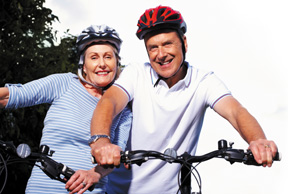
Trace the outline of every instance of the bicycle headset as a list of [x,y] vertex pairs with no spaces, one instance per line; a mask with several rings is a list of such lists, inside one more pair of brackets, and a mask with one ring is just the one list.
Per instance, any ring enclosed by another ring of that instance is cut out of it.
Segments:
[[79,57],[78,68],[78,75],[81,80],[86,83],[96,88],[100,88],[100,89],[104,90],[110,87],[113,83],[115,79],[114,77],[114,79],[111,83],[104,87],[100,87],[93,84],[84,79],[83,76],[84,54],[87,48],[95,44],[102,43],[107,43],[111,45],[115,48],[117,52],[115,52],[117,59],[117,66],[120,66],[120,58],[119,54],[122,41],[119,36],[115,29],[112,28],[106,25],[91,25],[91,26],[83,30],[79,36],[77,38],[76,43],[77,53]]
[[[170,78],[176,75],[181,68],[185,62],[185,55],[186,51],[184,43],[183,35],[187,32],[187,28],[186,24],[180,12],[177,11],[167,6],[160,6],[162,5],[158,6],[159,7],[148,9],[146,10],[143,15],[141,15],[137,25],[138,29],[136,33],[137,37],[141,40],[145,38],[143,37],[149,33],[161,30],[170,29],[174,30],[177,32],[182,44],[183,61],[176,73],[169,77]],[[167,79],[169,78],[164,78],[159,75],[158,74],[159,77],[154,86],[155,87],[161,79]]]

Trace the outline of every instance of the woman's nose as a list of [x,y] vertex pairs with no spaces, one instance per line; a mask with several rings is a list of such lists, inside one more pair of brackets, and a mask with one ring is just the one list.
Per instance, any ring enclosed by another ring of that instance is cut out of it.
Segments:
[[106,64],[104,58],[101,57],[99,61],[99,67],[101,68],[105,68],[106,66]]

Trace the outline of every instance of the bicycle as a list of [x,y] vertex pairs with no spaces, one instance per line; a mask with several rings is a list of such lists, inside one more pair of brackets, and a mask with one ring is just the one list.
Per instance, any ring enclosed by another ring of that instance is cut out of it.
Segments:
[[[8,171],[7,166],[12,164],[26,162],[29,164],[34,165],[40,168],[46,175],[52,179],[65,183],[68,181],[75,172],[74,170],[63,164],[56,161],[51,158],[55,151],[50,150],[49,146],[45,145],[41,145],[38,152],[31,152],[31,148],[26,144],[21,144],[16,147],[12,141],[5,142],[0,139],[0,175],[1,177],[4,170],[4,182],[2,187],[0,190],[1,194],[4,189],[7,181]],[[95,188],[93,184],[88,190],[91,191]],[[40,165],[36,163],[38,161]]]
[[[196,168],[200,163],[209,160],[213,158],[223,158],[228,161],[232,164],[236,162],[245,163],[243,164],[249,165],[262,166],[256,162],[251,151],[249,150],[245,151],[242,149],[232,149],[233,142],[228,145],[226,140],[218,140],[218,150],[213,151],[203,155],[197,156],[192,156],[186,152],[178,157],[176,151],[170,148],[169,148],[163,153],[155,151],[143,150],[138,150],[121,152],[121,163],[131,164],[135,164],[140,165],[145,162],[152,159],[159,159],[165,161],[169,163],[180,163],[181,167],[178,176],[178,182],[179,188],[177,193],[186,194],[191,194],[192,189],[191,186],[191,176],[192,174],[197,183],[199,190],[198,192],[192,192],[192,194],[202,194],[201,188],[202,183],[200,175]],[[276,155],[273,159],[273,161],[281,161],[281,155],[278,151]],[[97,161],[92,156],[92,162]],[[193,166],[192,163],[198,163]]]

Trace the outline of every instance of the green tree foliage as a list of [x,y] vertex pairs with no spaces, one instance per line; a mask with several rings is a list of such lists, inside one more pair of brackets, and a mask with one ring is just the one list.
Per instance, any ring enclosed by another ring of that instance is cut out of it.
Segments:
[[[52,14],[52,10],[43,7],[44,0],[0,0],[0,87],[2,87],[7,83],[25,83],[54,73],[69,72],[76,72],[76,62],[75,37],[67,32],[65,37],[61,37],[60,44],[55,44],[57,31],[53,31],[52,23],[58,21],[58,17]],[[32,150],[37,150],[41,139],[44,118],[49,105],[40,105],[33,107],[25,108],[11,111],[5,110],[0,110],[0,139],[7,141],[13,141],[15,145],[22,143],[28,143],[32,148]],[[4,191],[6,193],[24,193],[27,180],[30,175],[30,169],[25,166],[19,165],[12,165],[8,167],[9,174],[8,181]],[[1,175],[0,184],[1,189],[3,181]]]

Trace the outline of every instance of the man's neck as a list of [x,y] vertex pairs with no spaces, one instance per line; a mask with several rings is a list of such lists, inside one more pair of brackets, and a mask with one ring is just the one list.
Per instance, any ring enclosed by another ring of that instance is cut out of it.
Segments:
[[187,64],[184,63],[183,66],[182,64],[178,72],[173,76],[167,79],[164,79],[164,81],[165,81],[169,88],[173,87],[177,82],[185,78],[187,71]]

